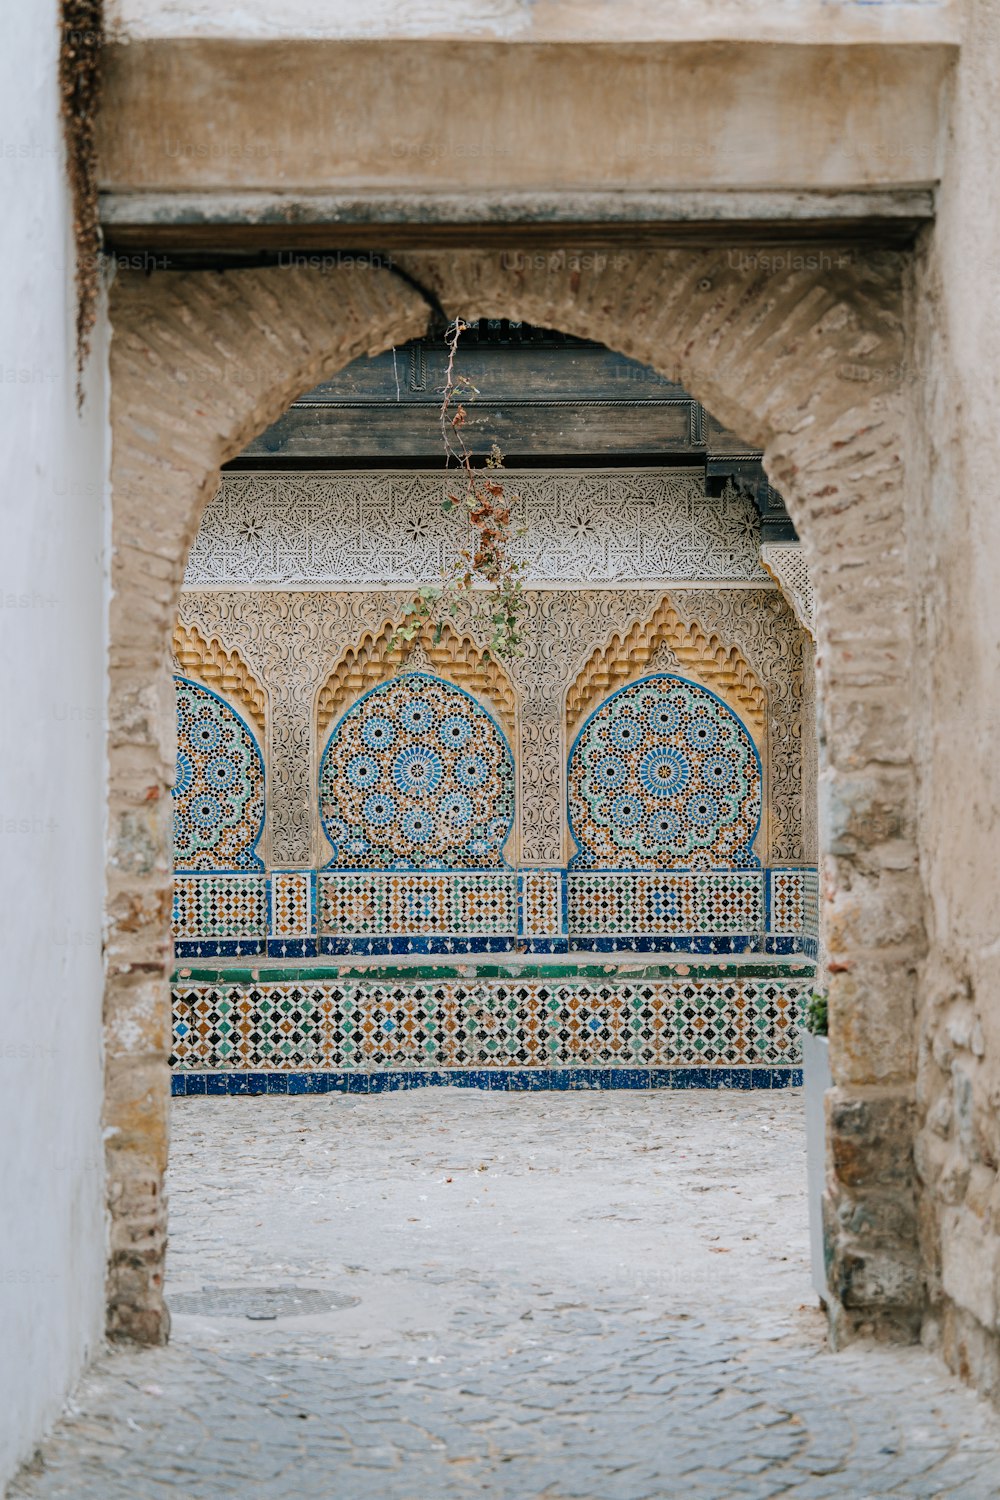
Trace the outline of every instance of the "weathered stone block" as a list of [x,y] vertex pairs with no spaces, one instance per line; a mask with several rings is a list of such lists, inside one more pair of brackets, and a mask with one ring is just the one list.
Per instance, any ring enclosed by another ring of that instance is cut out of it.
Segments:
[[916,972],[903,955],[897,960],[867,953],[853,954],[850,948],[831,960],[829,987],[831,1065],[834,1077],[840,1085],[897,1087],[912,1081],[915,1065],[914,1023],[916,994]]
[[966,1208],[945,1209],[941,1216],[942,1280],[943,1290],[957,1305],[973,1315],[985,1327],[996,1332],[1000,1323],[1000,1245],[982,1217]]
[[859,861],[829,857],[824,866],[825,872],[834,874],[832,895],[824,904],[824,940],[827,953],[832,957],[851,954],[859,950],[904,949],[907,955],[918,952],[923,938],[922,893],[916,870],[861,870]]
[[851,776],[825,768],[820,778],[820,824],[824,838],[824,851],[835,855],[855,856],[873,847],[913,836],[912,782],[906,773],[888,772]]
[[913,1178],[913,1103],[908,1097],[895,1094],[855,1095],[837,1086],[827,1094],[828,1143],[835,1181],[848,1189],[868,1188],[883,1191],[911,1191]]

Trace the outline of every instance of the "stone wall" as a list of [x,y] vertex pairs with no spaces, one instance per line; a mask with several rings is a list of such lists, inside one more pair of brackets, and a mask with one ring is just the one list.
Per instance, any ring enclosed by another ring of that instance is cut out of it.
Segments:
[[[911,341],[908,373],[920,397],[908,441],[915,481],[910,584],[920,605],[920,855],[925,871],[929,953],[921,972],[917,1158],[920,1182],[917,1203],[930,1301],[924,1336],[961,1375],[1000,1401],[1000,974],[998,970],[997,826],[1000,815],[997,690],[1000,607],[995,580],[1000,544],[1000,514],[996,502],[996,412],[1000,403],[1000,306],[996,291],[996,246],[1000,228],[1000,193],[994,168],[1000,89],[1000,13],[986,0],[966,6],[969,31],[956,81],[954,119],[935,226],[921,242],[911,289]],[[906,920],[900,912],[896,940],[906,942]]]

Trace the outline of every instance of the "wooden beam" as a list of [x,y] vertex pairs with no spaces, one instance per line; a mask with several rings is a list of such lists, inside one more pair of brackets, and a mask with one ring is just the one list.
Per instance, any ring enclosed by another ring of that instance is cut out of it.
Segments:
[[140,264],[136,269],[184,268],[220,257],[252,258],[252,263],[296,263],[296,256],[320,270],[343,264],[343,256],[455,246],[562,254],[704,244],[740,251],[741,245],[802,247],[802,255],[857,244],[908,245],[934,212],[933,191],[927,184],[914,189],[864,192],[668,192],[656,194],[603,193],[579,195],[506,194],[493,196],[289,195],[263,192],[147,193],[104,193],[100,202],[107,251],[122,257],[163,256],[161,264]]

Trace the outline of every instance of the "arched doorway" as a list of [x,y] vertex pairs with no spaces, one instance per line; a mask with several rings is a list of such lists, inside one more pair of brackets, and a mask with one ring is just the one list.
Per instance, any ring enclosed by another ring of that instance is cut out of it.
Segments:
[[[601,341],[681,381],[726,423],[764,448],[769,472],[786,496],[816,584],[825,819],[821,831],[837,1091],[833,1113],[833,1284],[848,1323],[866,1321],[889,1331],[911,1331],[919,1311],[919,1273],[911,1222],[889,1208],[885,1159],[908,1181],[912,984],[920,932],[883,951],[879,912],[899,901],[900,873],[866,857],[867,850],[904,841],[914,790],[909,762],[881,754],[888,720],[906,737],[911,630],[898,561],[878,543],[888,527],[901,530],[900,260],[878,252],[822,274],[743,254],[735,267],[717,250],[548,257],[476,254],[406,257],[402,272],[353,266],[325,274],[298,270],[122,279],[113,310],[113,481],[115,568],[111,636],[111,850],[109,876],[108,1059],[109,1192],[113,1223],[109,1295],[110,1329],[153,1342],[166,1336],[161,1279],[165,1223],[161,1192],[166,1146],[166,980],[170,869],[165,794],[174,777],[167,647],[187,552],[221,466],[298,393],[360,353],[403,342],[424,327],[432,305],[422,287],[451,314],[515,317]],[[901,878],[917,888],[912,861]]]

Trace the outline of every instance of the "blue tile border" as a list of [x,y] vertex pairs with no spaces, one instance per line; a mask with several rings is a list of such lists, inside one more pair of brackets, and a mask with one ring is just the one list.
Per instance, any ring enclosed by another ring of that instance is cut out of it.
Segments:
[[223,939],[203,938],[205,939],[175,939],[173,946],[175,959],[191,958],[259,956],[265,953],[265,940],[261,938]]
[[470,955],[485,953],[505,953],[517,951],[519,944],[517,937],[512,934],[508,936],[459,937],[455,936],[418,936],[406,937],[384,935],[356,937],[321,936],[318,941],[319,955],[348,956],[395,956],[415,954]]
[[309,938],[272,938],[268,937],[266,945],[266,956],[282,958],[291,957],[317,957],[317,941],[315,937]]
[[412,1089],[427,1086],[444,1086],[509,1092],[626,1089],[730,1089],[753,1090],[801,1087],[802,1068],[787,1065],[730,1067],[708,1065],[670,1068],[587,1067],[518,1069],[390,1070],[367,1072],[174,1072],[170,1085],[173,1097],[292,1095],[336,1093],[368,1094]]
[[614,938],[573,937],[545,938],[488,937],[474,938],[444,937],[299,938],[174,940],[174,955],[177,960],[234,957],[302,958],[326,956],[344,957],[428,955],[459,956],[522,951],[536,954],[649,952],[654,953],[692,952],[706,955],[764,953],[773,956],[795,954],[817,958],[817,944],[815,938],[768,934],[762,941],[759,935],[723,936],[667,936],[619,935]]
[[719,935],[691,934],[670,936],[637,934],[618,934],[614,937],[570,936],[569,951],[576,952],[618,953],[623,952],[681,952],[707,954],[734,954],[760,952],[762,947],[760,934],[735,934]]

